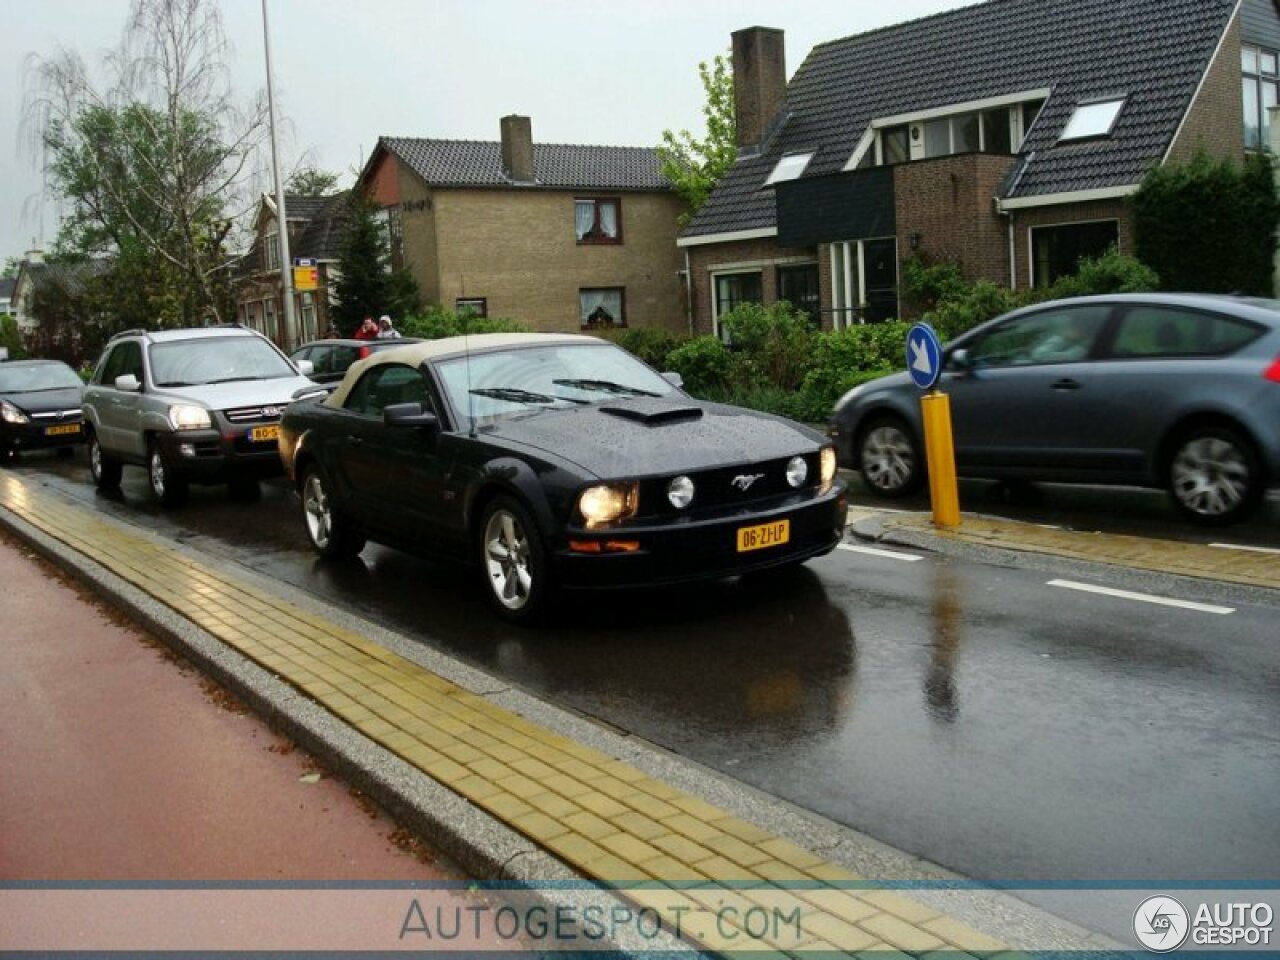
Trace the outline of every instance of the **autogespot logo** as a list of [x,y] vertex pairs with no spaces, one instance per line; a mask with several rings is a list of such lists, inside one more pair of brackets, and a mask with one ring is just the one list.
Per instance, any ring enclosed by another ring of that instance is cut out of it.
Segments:
[[1141,903],[1135,913],[1133,922],[1134,932],[1139,942],[1147,949],[1153,952],[1163,953],[1175,950],[1187,939],[1190,923],[1189,915],[1180,901],[1168,896],[1158,895],[1150,897]]

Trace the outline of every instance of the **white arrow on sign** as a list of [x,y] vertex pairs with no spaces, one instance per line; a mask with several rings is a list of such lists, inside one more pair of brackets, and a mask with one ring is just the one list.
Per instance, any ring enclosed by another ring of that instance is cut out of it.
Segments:
[[926,375],[931,375],[932,369],[927,343],[924,339],[910,341],[910,344],[913,355],[912,368]]

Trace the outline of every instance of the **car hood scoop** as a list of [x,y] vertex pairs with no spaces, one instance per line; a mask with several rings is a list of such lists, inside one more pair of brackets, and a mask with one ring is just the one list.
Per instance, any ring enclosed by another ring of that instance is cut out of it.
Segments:
[[655,399],[637,399],[624,402],[606,404],[598,407],[602,413],[650,425],[655,425],[675,421],[699,419],[704,415],[703,409],[698,406]]

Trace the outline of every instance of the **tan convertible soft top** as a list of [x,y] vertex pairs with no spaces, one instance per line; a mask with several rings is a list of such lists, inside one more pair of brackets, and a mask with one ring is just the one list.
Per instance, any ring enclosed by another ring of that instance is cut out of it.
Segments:
[[489,333],[465,337],[457,336],[406,344],[402,347],[381,350],[357,362],[350,367],[340,385],[324,403],[331,407],[344,407],[351,385],[370,367],[388,363],[394,363],[418,366],[428,360],[471,353],[475,354],[497,350],[560,343],[604,343],[601,339],[584,335],[552,333]]

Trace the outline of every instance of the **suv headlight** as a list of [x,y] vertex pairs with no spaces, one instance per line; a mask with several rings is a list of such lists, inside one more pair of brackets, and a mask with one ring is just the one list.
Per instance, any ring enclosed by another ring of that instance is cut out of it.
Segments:
[[12,424],[26,424],[30,422],[29,417],[19,409],[7,400],[0,400],[0,419]]
[[578,508],[589,528],[603,526],[634,515],[638,505],[638,485],[634,483],[608,484],[593,486],[583,490],[578,499]]
[[190,404],[176,404],[169,407],[168,418],[174,430],[184,430],[207,429],[213,425],[209,413],[205,408]]

